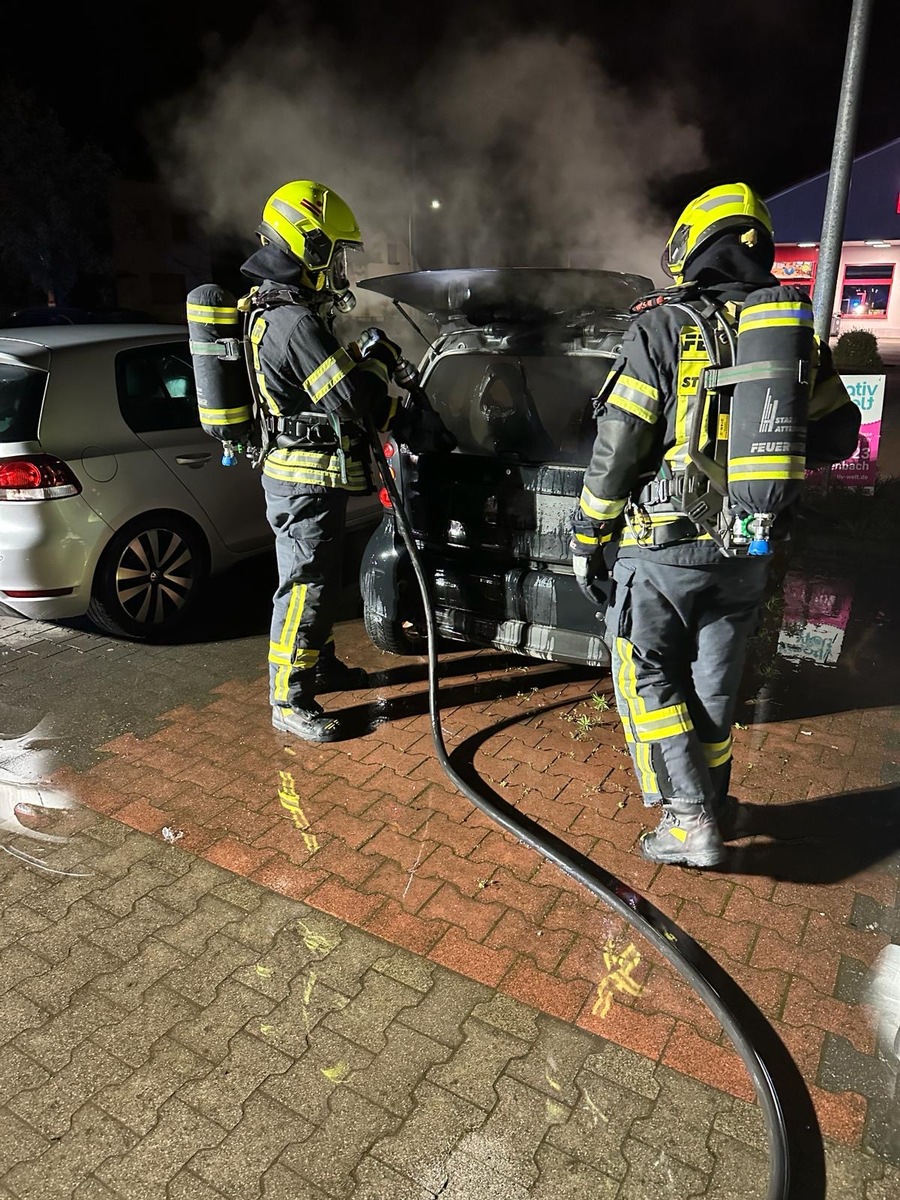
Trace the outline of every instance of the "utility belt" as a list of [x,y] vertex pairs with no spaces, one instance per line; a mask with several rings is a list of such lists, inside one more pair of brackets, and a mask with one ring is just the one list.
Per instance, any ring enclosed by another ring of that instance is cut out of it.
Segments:
[[341,422],[337,416],[321,413],[305,413],[292,416],[277,416],[266,413],[262,418],[265,429],[274,438],[287,437],[301,449],[331,450],[336,451],[342,447],[343,439],[348,438],[351,445],[363,439],[362,430],[354,424]]

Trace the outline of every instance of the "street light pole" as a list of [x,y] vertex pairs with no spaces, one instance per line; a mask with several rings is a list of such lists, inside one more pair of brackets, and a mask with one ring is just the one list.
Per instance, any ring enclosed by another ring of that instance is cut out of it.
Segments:
[[827,344],[830,334],[842,245],[862,89],[864,64],[873,4],[873,0],[853,0],[828,186],[827,190],[813,300],[816,335]]

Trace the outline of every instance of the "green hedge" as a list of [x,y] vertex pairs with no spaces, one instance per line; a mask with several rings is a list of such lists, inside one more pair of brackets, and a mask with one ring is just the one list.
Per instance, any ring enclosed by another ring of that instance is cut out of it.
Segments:
[[838,371],[849,372],[873,372],[883,370],[884,364],[879,353],[877,338],[871,332],[864,330],[850,330],[840,336],[833,351],[834,365]]

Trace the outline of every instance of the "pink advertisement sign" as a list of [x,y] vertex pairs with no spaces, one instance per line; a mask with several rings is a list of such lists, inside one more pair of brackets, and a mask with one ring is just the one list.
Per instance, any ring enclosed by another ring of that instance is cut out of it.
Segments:
[[[831,467],[830,484],[864,489],[868,493],[872,493],[877,477],[877,461],[880,438],[886,379],[885,375],[867,375],[850,374],[840,376],[848,392],[861,411],[861,426],[857,449],[853,457]],[[814,483],[821,479],[823,472],[818,470],[807,473],[810,482]]]

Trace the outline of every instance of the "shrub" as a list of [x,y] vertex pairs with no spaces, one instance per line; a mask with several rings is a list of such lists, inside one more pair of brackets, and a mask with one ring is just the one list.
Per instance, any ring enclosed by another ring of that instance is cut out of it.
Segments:
[[878,350],[878,344],[876,336],[867,330],[851,330],[842,334],[837,341],[833,354],[835,368],[839,371],[852,372],[881,371],[884,365]]

